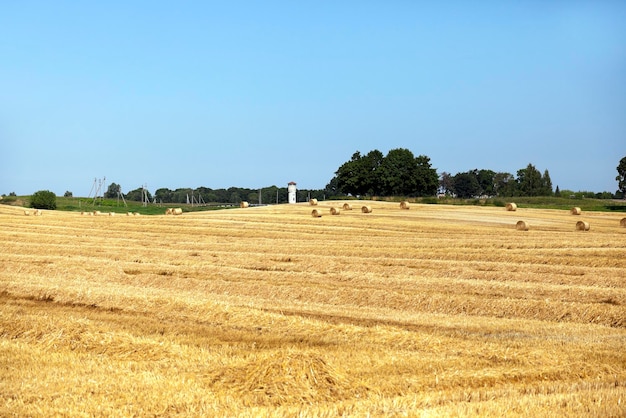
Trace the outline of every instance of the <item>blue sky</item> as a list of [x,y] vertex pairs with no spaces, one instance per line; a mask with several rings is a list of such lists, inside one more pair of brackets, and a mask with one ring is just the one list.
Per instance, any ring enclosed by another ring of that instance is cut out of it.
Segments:
[[23,1],[0,3],[0,193],[30,194],[41,189],[87,197],[96,178],[120,184],[124,192],[146,185],[151,192],[162,187],[256,188],[297,182],[299,188],[323,189],[339,166],[355,153],[402,148],[430,157],[433,168],[453,174],[477,168],[513,173],[531,163],[542,172],[548,168],[554,186],[569,190],[615,191],[618,160],[626,155],[626,2],[620,1],[290,1]]

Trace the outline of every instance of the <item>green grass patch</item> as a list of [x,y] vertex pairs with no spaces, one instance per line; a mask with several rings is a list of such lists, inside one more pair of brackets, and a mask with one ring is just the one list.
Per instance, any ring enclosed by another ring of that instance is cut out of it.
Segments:
[[479,199],[473,198],[467,199],[463,199],[447,197],[441,198],[425,197],[416,199],[416,203],[433,204],[441,204],[464,205],[505,207],[507,202],[515,202],[519,208],[560,209],[565,210],[569,210],[573,207],[579,207],[585,211],[616,212],[626,212],[626,200],[583,198],[549,197],[517,197],[505,198],[499,197],[495,198]]

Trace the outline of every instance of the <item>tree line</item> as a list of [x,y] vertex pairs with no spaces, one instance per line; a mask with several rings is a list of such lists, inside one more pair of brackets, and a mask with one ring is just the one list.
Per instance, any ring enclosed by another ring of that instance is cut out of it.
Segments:
[[[324,189],[297,189],[297,202],[307,201],[312,198],[323,200],[328,198],[355,197],[388,197],[392,196],[415,197],[423,197],[441,195],[461,198],[492,197],[561,196],[558,184],[554,190],[548,169],[542,172],[530,163],[524,168],[517,170],[515,175],[508,172],[498,172],[488,169],[476,169],[454,174],[446,172],[438,174],[436,168],[432,167],[429,157],[424,155],[415,156],[410,150],[403,148],[391,149],[386,155],[375,149],[363,155],[357,150],[349,160],[339,166],[334,175]],[[287,188],[273,185],[259,189],[232,187],[225,189],[212,189],[207,187],[170,189],[160,187],[153,195],[140,187],[122,195],[126,200],[142,201],[147,198],[151,202],[163,203],[222,204],[231,204],[236,205],[243,201],[265,204],[289,202]],[[618,164],[618,191],[614,194],[607,192],[598,193],[590,192],[583,192],[585,196],[601,198],[622,198],[626,189],[626,156]],[[119,198],[122,194],[120,185],[112,183],[104,194],[104,198]],[[567,191],[568,195],[575,193]]]
[[340,166],[330,184],[330,188],[340,194],[360,196],[432,196],[440,194],[463,198],[482,196],[495,197],[532,196],[549,196],[554,194],[548,169],[542,173],[529,163],[526,168],[518,170],[516,176],[506,172],[497,172],[486,169],[477,169],[452,175],[444,171],[438,176],[436,169],[431,167],[429,156],[422,155],[415,157],[411,150],[400,148],[390,150],[385,157],[379,150],[374,150],[364,155],[357,151],[353,155],[351,159]]
[[[274,185],[258,189],[236,187],[213,189],[205,187],[191,188],[180,188],[173,190],[166,188],[159,188],[153,194],[141,187],[123,194],[124,199],[132,201],[142,201],[147,198],[150,203],[159,203],[168,204],[172,203],[181,204],[187,203],[192,204],[227,204],[238,205],[241,201],[246,201],[252,204],[263,204],[288,203],[288,187],[278,187]],[[326,199],[325,190],[316,190],[303,189],[297,190],[296,201],[307,201],[312,198],[322,200]],[[112,183],[102,197],[112,199],[119,198],[122,194],[120,185]]]
[[[531,163],[525,168],[518,170],[516,176],[506,172],[497,172],[486,169],[477,169],[452,175],[443,171],[440,181],[440,192],[462,198],[468,198],[480,196],[495,197],[538,196],[551,196],[555,194],[549,173],[547,169],[542,173]],[[560,193],[557,185],[557,194]]]

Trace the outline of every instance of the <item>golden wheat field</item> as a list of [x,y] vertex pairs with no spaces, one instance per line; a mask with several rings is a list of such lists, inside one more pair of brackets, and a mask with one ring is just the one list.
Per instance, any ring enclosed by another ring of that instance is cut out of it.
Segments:
[[[411,204],[405,211],[396,202],[352,202],[353,210],[342,210],[342,202],[318,202],[321,217],[313,217],[309,204],[283,205],[188,213],[177,216],[84,216],[70,212],[44,211],[43,216],[25,216],[20,208],[0,205],[0,416],[32,417],[153,416],[281,417],[444,416],[626,416],[626,231],[616,213],[585,212],[575,217],[568,211],[518,208],[514,213],[501,208]],[[589,231],[576,231],[577,221],[589,222]],[[529,230],[515,228],[522,219]],[[330,208],[340,209],[340,215],[331,215]],[[359,210],[369,204],[372,213]]]

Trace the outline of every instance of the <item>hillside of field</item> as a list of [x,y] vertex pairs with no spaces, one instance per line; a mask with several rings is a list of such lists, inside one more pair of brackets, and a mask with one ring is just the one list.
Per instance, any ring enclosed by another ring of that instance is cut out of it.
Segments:
[[[413,204],[405,211],[396,202],[352,201],[352,210],[344,210],[342,201],[326,201],[314,206],[302,203],[166,215],[82,215],[78,212],[46,211],[40,216],[24,216],[24,208],[0,204],[0,416],[572,416],[625,416],[626,410],[626,228],[619,225],[624,213],[541,209]],[[588,232],[575,229],[578,221],[588,222]],[[527,222],[528,230],[515,229],[519,220]],[[370,205],[372,213],[362,213],[361,205]],[[311,217],[312,209],[320,210],[322,217]],[[331,216],[330,207],[338,208],[341,214]]]

